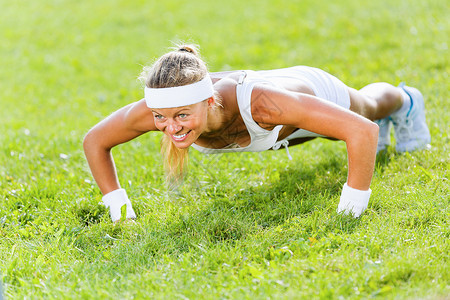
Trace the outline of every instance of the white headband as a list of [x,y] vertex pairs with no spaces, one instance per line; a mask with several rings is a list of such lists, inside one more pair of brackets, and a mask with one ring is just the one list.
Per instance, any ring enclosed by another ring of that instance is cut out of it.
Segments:
[[151,88],[145,87],[145,99],[146,103],[149,108],[170,108],[191,105],[207,99],[213,96],[214,91],[211,78],[207,75],[205,78],[195,83],[187,85],[167,88]]

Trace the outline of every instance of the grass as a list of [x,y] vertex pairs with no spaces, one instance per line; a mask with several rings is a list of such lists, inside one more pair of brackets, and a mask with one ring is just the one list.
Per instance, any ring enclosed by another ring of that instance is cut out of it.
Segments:
[[[45,0],[30,2],[19,0],[2,4],[0,30],[0,100],[2,111],[0,122],[0,270],[6,299],[50,298],[85,299],[99,298],[210,299],[358,299],[362,298],[403,299],[445,299],[449,297],[449,186],[450,116],[447,112],[449,95],[449,72],[448,49],[450,30],[446,0],[355,1],[351,0],[330,3],[315,1],[229,1],[225,3],[209,1],[99,1]],[[177,192],[166,189],[158,151],[160,134],[149,134],[113,150],[122,184],[127,190],[138,215],[137,224],[112,225],[107,212],[99,203],[101,195],[91,177],[82,152],[81,140],[89,128],[113,111],[144,96],[136,77],[143,66],[165,52],[173,40],[191,40],[198,43],[212,71],[236,69],[268,69],[303,64],[322,68],[356,88],[380,80],[398,84],[401,80],[419,88],[426,96],[427,118],[432,136],[432,150],[397,155],[393,148],[379,156],[372,186],[373,192],[368,210],[357,220],[335,214],[341,187],[346,177],[346,156],[344,143],[317,140],[290,149],[294,160],[289,162],[284,151],[205,156],[191,150],[190,174]]]

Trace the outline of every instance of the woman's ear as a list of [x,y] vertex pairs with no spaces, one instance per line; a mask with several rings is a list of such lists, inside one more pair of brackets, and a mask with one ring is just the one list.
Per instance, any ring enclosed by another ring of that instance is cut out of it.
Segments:
[[208,106],[209,108],[213,108],[215,105],[215,101],[214,97],[211,97],[207,99]]

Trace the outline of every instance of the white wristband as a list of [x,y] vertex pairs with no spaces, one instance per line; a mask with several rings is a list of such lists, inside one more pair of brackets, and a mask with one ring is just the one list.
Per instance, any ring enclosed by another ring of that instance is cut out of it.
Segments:
[[110,209],[110,215],[113,222],[120,220],[121,216],[121,207],[126,204],[126,215],[127,219],[132,219],[136,218],[136,216],[126,192],[124,189],[117,189],[107,194],[102,197],[102,201],[105,206]]
[[364,212],[368,205],[369,200],[371,193],[371,188],[366,191],[358,190],[348,186],[346,182],[343,187],[338,207],[337,212],[342,212],[345,214],[352,214],[355,218],[360,216]]

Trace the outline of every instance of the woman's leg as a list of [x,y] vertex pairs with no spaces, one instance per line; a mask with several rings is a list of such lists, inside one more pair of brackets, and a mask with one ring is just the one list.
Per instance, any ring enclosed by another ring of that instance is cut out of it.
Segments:
[[373,121],[382,119],[390,115],[401,108],[403,104],[403,97],[399,89],[399,88],[387,83],[380,82],[378,83],[373,83],[364,87],[360,91],[349,87],[350,101],[350,110],[351,110]]
[[390,125],[394,124],[394,133],[396,141],[396,150],[400,152],[411,151],[427,148],[431,140],[430,134],[426,123],[423,96],[417,89],[403,85],[399,87],[395,87],[387,83],[374,83],[365,87],[358,91],[349,87],[350,100],[351,104],[349,109],[371,120],[376,121],[380,128],[379,132],[378,147],[378,151],[385,149],[390,143]]

